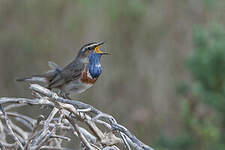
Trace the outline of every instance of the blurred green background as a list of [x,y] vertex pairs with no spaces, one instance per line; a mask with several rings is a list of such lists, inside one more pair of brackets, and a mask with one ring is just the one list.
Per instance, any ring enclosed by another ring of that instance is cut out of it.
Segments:
[[[129,128],[139,138],[157,150],[225,150],[225,144],[225,14],[225,0],[114,0],[108,1],[102,0],[0,0],[0,96],[16,97],[31,97],[27,84],[15,83],[14,78],[48,71],[47,61],[53,61],[62,66],[74,58],[80,47],[87,42],[96,41],[106,41],[104,49],[114,55],[103,57],[102,61],[104,69],[103,74],[94,86],[83,94],[74,96],[74,97],[92,105],[105,112],[113,115],[122,124]],[[43,110],[39,108],[34,109],[30,107],[22,111],[35,115]]]

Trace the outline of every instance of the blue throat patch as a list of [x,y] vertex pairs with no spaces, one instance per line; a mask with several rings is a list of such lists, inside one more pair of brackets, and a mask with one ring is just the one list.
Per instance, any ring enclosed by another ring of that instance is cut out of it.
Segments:
[[92,77],[92,78],[96,78],[100,76],[102,72],[101,59],[102,54],[98,53],[92,53],[89,55],[89,59],[90,63],[88,64],[88,68],[89,72]]

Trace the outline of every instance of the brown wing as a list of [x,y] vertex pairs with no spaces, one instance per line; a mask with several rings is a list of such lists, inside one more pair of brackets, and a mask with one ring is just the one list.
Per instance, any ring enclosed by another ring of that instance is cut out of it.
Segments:
[[62,71],[58,74],[50,81],[48,86],[50,89],[60,87],[70,81],[78,79],[82,74],[83,71],[85,66],[84,64],[76,62],[77,61],[73,61],[73,62],[64,67]]

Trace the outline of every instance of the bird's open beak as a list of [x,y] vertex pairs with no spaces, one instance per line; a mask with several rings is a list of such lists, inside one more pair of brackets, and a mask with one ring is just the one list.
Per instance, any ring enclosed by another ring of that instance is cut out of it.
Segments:
[[111,53],[101,51],[100,48],[102,44],[103,46],[104,42],[100,42],[99,44],[98,42],[98,46],[95,48],[95,52],[103,55],[111,55]]

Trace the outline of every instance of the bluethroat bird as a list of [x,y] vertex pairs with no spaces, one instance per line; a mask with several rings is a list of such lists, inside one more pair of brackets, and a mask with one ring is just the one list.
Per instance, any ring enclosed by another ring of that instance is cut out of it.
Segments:
[[70,94],[76,94],[81,93],[85,91],[89,88],[93,86],[93,85],[101,74],[102,73],[101,56],[104,55],[109,54],[108,52],[104,52],[100,50],[101,45],[105,44],[103,43],[105,42],[93,42],[82,46],[74,60],[63,68],[56,66],[54,69],[42,74],[29,76],[24,78],[20,78],[16,79],[16,81],[20,81],[37,82],[44,83],[45,86],[49,89],[59,89],[61,94],[63,93],[63,97],[70,98]]

